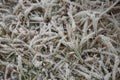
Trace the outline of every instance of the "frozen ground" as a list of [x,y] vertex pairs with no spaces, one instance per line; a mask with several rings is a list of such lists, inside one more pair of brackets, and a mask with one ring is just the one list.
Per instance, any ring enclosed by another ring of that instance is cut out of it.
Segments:
[[120,80],[120,4],[119,0],[0,0],[0,80]]

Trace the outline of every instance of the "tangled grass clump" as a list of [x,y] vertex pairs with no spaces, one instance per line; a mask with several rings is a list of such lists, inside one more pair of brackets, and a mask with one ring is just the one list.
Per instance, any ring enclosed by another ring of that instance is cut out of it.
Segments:
[[120,0],[0,0],[0,80],[120,80]]

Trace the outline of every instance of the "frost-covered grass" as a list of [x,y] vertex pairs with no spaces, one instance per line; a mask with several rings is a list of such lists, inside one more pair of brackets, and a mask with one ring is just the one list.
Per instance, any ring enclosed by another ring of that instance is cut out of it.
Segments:
[[0,80],[120,80],[120,0],[0,0]]

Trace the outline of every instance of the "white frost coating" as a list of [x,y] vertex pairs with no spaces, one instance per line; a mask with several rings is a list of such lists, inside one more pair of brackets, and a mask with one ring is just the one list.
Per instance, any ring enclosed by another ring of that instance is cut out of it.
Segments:
[[120,67],[119,69],[120,61],[120,54],[119,56],[120,50],[120,26],[119,22],[120,22],[119,16],[120,10],[119,0],[1,0],[0,7],[0,79],[3,80],[110,80],[108,79],[117,80],[120,76]]

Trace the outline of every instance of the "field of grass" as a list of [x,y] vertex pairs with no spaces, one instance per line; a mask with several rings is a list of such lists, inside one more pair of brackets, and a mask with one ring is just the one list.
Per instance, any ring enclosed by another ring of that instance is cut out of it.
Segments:
[[120,80],[120,0],[0,0],[0,80]]

